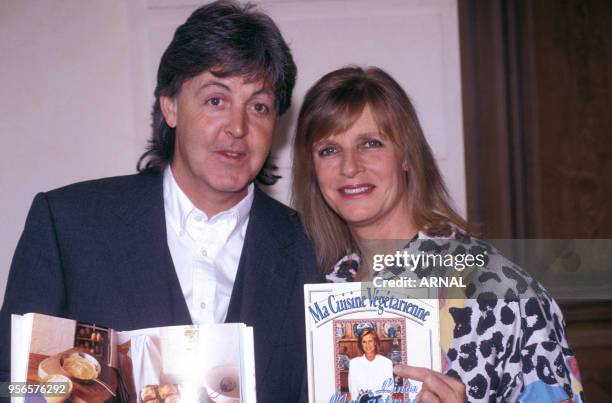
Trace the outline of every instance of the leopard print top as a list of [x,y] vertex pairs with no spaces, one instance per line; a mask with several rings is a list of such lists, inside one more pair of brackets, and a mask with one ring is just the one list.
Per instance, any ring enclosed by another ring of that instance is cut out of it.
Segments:
[[[486,265],[475,270],[465,290],[465,298],[440,299],[441,343],[444,373],[462,380],[466,386],[467,400],[471,402],[585,402],[577,362],[567,342],[564,320],[559,307],[542,286],[526,272],[505,258],[489,244],[454,229],[450,237],[435,237],[420,233],[407,244],[404,250],[413,253],[486,253]],[[355,253],[342,258],[327,277],[328,282],[353,282],[359,269],[360,259]],[[389,267],[377,274],[388,280],[407,272],[408,267]],[[437,267],[418,267],[413,269],[418,277],[439,275]]]

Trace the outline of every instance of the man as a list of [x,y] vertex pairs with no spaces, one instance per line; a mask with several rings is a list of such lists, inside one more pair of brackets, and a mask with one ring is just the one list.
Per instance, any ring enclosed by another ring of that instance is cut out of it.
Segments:
[[10,313],[38,312],[103,324],[119,330],[196,323],[245,322],[254,327],[257,386],[257,399],[263,402],[294,402],[302,396],[305,370],[305,353],[302,284],[314,280],[314,257],[296,213],[265,195],[252,183],[256,177],[268,184],[276,179],[262,169],[270,150],[275,123],[289,106],[297,70],[287,45],[271,19],[247,6],[221,1],[197,9],[178,30],[160,62],[153,113],[153,132],[149,148],[139,161],[139,174],[76,184],[36,195],[12,263],[4,304],[0,315],[2,378],[8,379]]

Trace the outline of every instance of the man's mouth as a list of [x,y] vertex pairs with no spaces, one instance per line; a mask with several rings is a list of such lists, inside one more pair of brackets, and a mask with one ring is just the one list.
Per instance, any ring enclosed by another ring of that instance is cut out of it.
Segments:
[[246,153],[242,151],[230,150],[217,150],[216,153],[223,157],[223,158],[235,161],[239,161],[240,160],[246,156]]

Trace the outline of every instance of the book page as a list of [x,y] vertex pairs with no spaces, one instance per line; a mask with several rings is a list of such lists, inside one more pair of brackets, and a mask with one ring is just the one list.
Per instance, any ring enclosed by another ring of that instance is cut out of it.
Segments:
[[[26,397],[26,401],[37,396],[47,398],[48,401],[61,402],[69,399],[94,403],[107,401],[116,396],[119,383],[118,373],[108,365],[112,349],[108,328],[82,322],[40,314],[27,314],[21,318],[31,318],[31,326],[23,326],[14,330],[22,334],[18,336],[28,341],[27,350],[20,348],[12,350],[12,359],[27,369],[24,381],[31,385],[40,385],[31,396]],[[60,389],[62,396],[45,396],[44,390],[48,390],[48,386],[56,384],[65,385]]]
[[119,348],[120,362],[129,359],[131,370],[131,378],[126,382],[131,385],[131,395],[136,402],[162,401],[183,402],[254,402],[254,362],[252,329],[242,324],[216,324],[210,325],[176,326],[118,333],[119,346],[130,345],[126,355]]

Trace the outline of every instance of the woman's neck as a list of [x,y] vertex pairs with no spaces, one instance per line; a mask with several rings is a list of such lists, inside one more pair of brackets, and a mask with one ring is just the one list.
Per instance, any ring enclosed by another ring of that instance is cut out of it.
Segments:
[[415,223],[412,216],[405,204],[404,206],[393,213],[379,219],[375,222],[362,225],[358,225],[348,226],[351,232],[358,242],[369,240],[398,239],[408,240],[413,238],[417,233],[419,229]]

